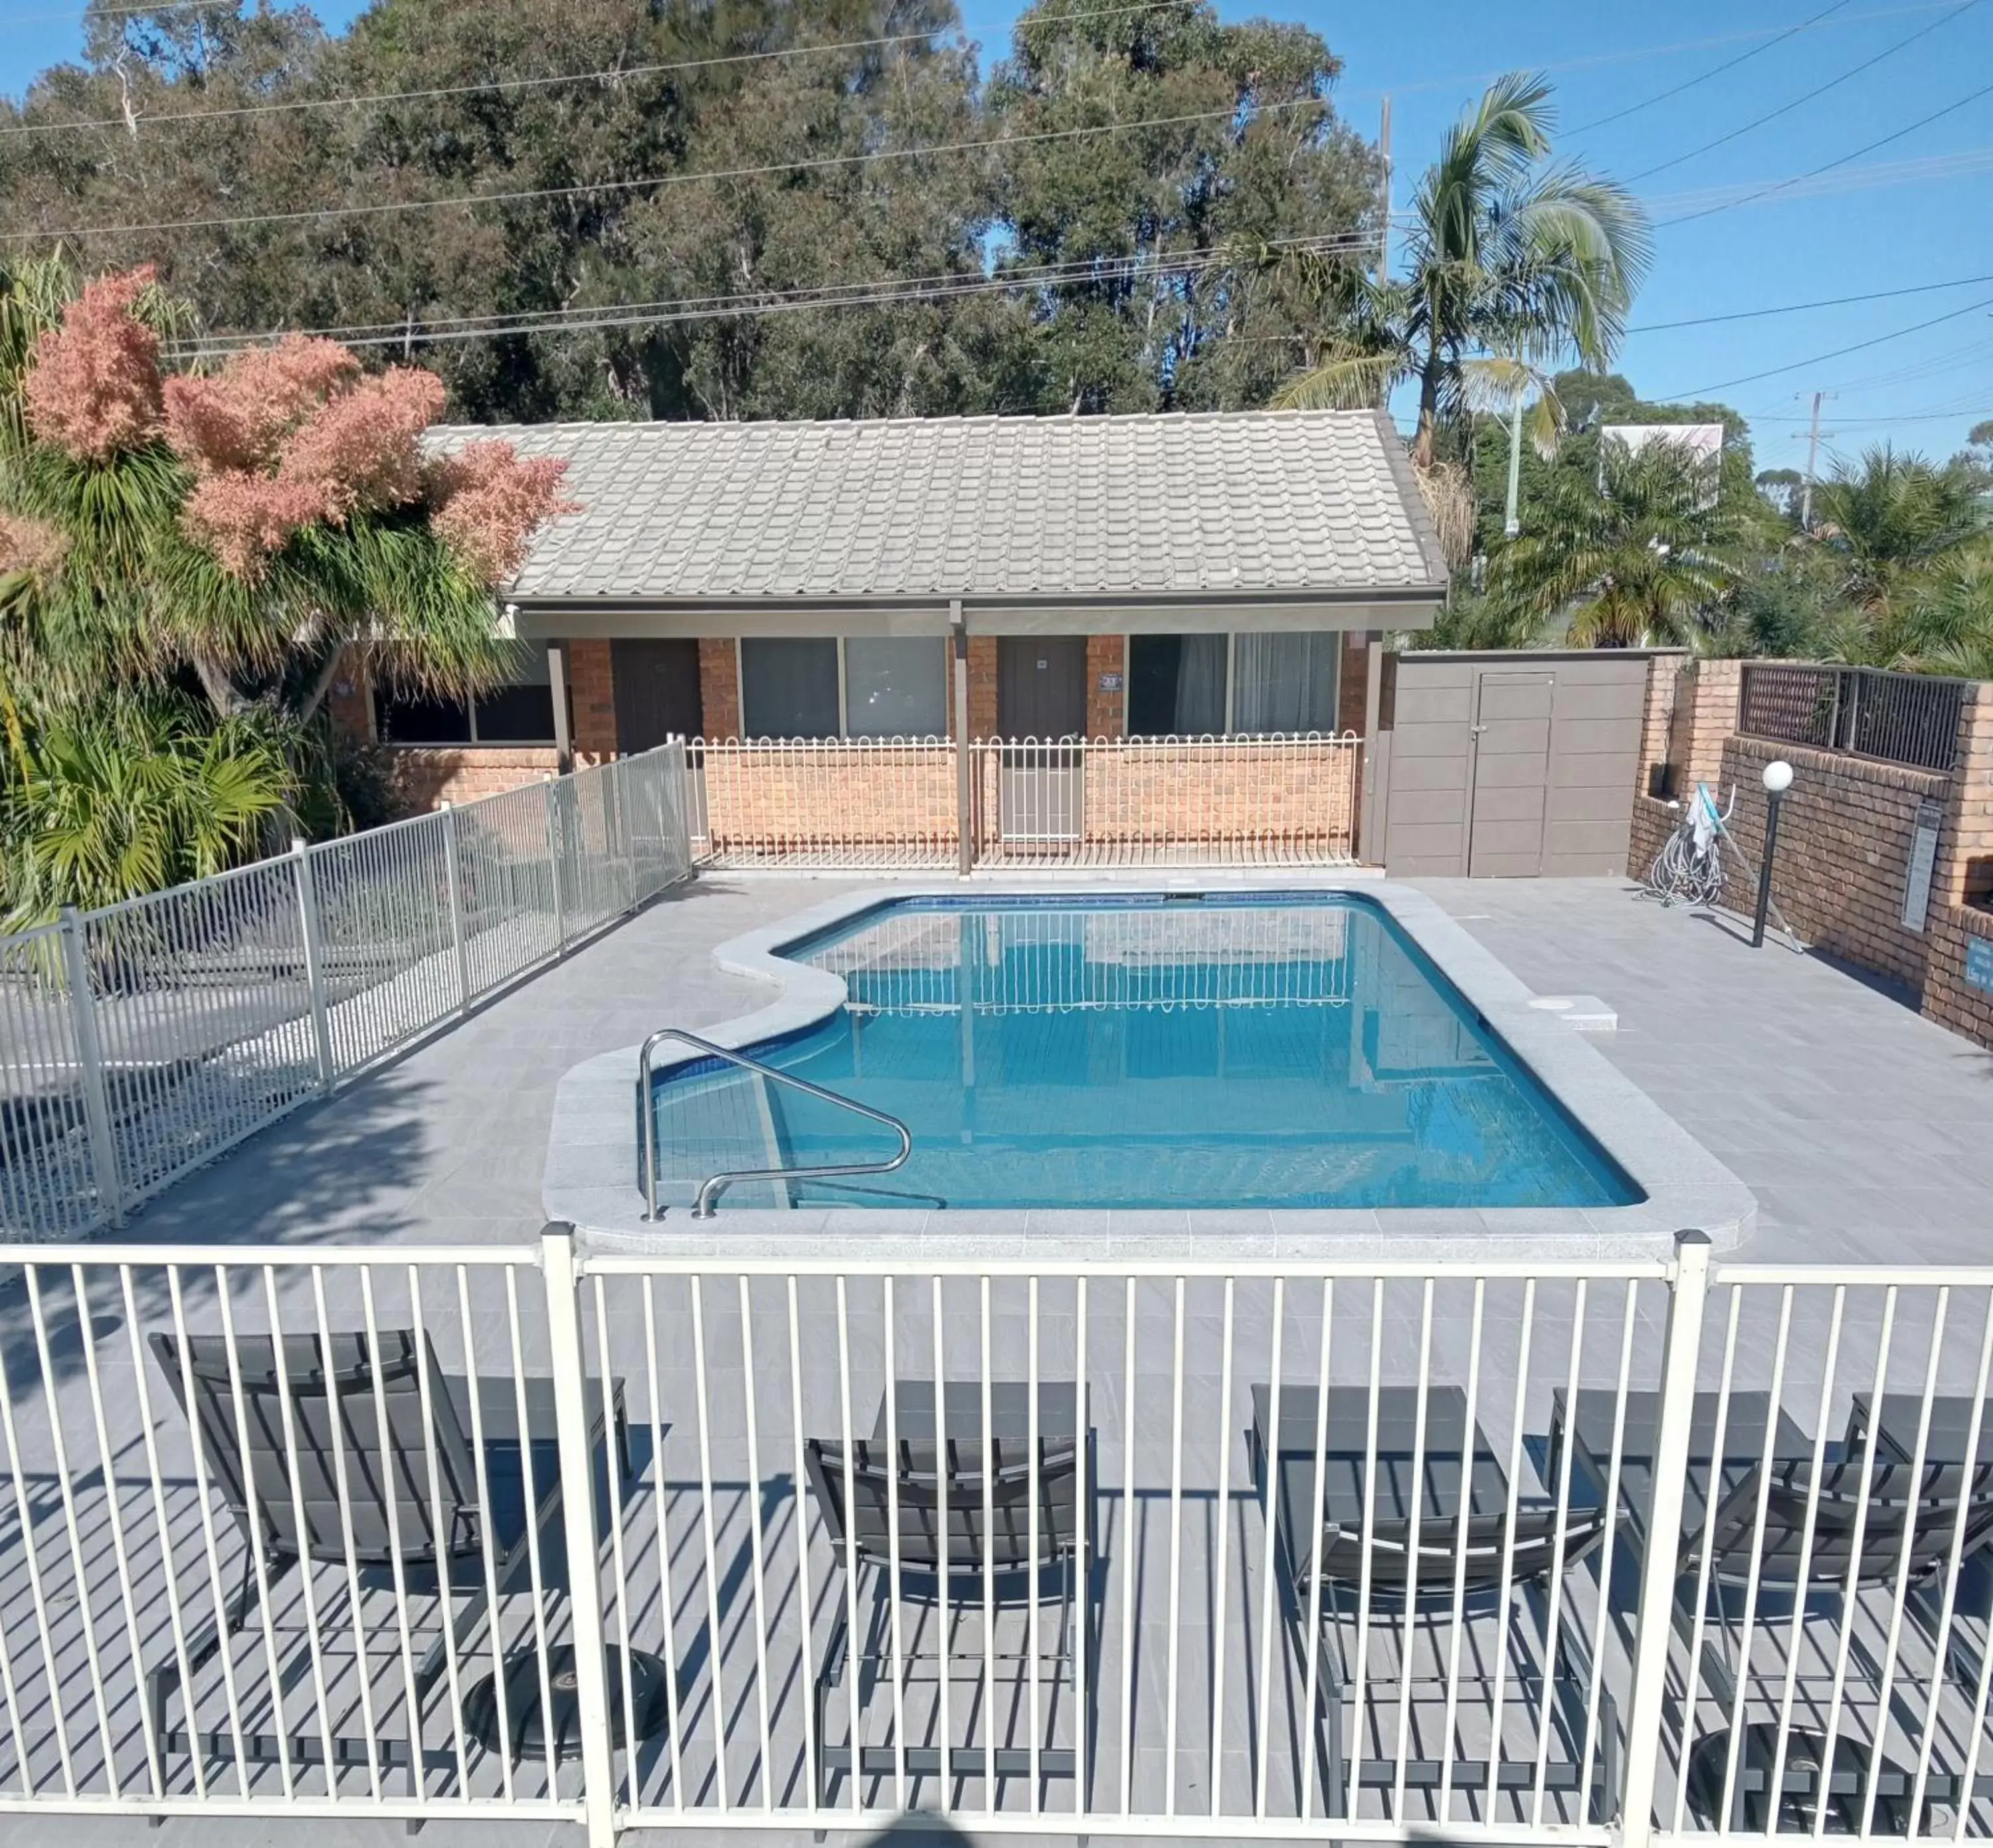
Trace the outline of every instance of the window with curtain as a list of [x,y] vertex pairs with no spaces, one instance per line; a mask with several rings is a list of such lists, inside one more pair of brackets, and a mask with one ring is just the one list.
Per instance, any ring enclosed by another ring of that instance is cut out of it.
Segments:
[[1338,632],[1242,633],[1234,638],[1232,730],[1239,734],[1293,733],[1337,729],[1338,666],[1342,637]]
[[1222,634],[1178,635],[1135,635],[1130,637],[1128,662],[1128,733],[1133,736],[1190,736],[1223,733],[1226,728],[1226,637]]
[[740,645],[744,736],[750,738],[827,739],[839,735],[837,643],[834,638],[785,639],[747,638]]
[[854,738],[922,737],[942,736],[947,731],[945,641],[938,637],[851,637],[845,641],[846,734]]

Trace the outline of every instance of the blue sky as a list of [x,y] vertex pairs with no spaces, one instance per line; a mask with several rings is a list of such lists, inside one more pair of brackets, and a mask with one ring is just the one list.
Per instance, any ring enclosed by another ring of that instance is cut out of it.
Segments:
[[[1383,94],[1390,93],[1401,207],[1445,127],[1493,73],[1518,67],[1550,71],[1565,123],[1581,125],[1625,110],[1761,46],[1736,67],[1619,120],[1562,136],[1560,149],[1626,178],[1700,148],[1790,102],[1777,118],[1633,183],[1662,220],[1838,161],[1956,102],[1962,106],[1787,193],[1657,230],[1656,267],[1636,309],[1636,327],[1993,275],[1993,92],[1966,101],[1993,79],[1993,0],[1691,0],[1667,11],[1547,0],[1505,5],[1434,0],[1418,7],[1290,0],[1263,8],[1218,0],[1228,18],[1260,11],[1310,23],[1345,61],[1338,100],[1350,121],[1374,135]],[[1708,387],[1750,417],[1760,466],[1800,465],[1810,392],[1834,392],[1822,415],[1826,450],[1849,455],[1885,439],[1943,457],[1993,410],[1993,280],[1889,299],[1632,335],[1619,366],[1649,398],[1701,394]],[[0,0],[0,87],[18,95],[38,69],[77,51],[80,10],[54,0]],[[1003,48],[1017,7],[1002,0],[962,0],[966,26],[990,60]],[[337,28],[358,9],[347,0],[323,0],[320,15]],[[1835,351],[1931,321],[1937,324],[1834,357]],[[1797,99],[1845,75],[1816,100]]]

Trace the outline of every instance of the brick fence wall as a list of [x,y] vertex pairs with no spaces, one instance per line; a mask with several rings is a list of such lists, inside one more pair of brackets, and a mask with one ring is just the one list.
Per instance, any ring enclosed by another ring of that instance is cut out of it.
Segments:
[[1967,968],[1968,944],[1975,940],[1993,946],[1993,910],[1984,907],[1933,904],[1921,1010],[1926,1016],[1984,1047],[1993,1049],[1993,990],[1970,980]]
[[801,852],[822,848],[949,849],[957,840],[957,788],[955,753],[949,746],[868,745],[808,747],[707,746],[703,752],[706,836],[713,854]]
[[397,807],[405,815],[432,810],[445,801],[457,805],[539,781],[558,770],[557,753],[552,746],[395,746],[389,748],[389,777]]
[[1723,800],[1734,784],[1737,798],[1730,829],[1754,864],[1762,864],[1768,801],[1761,781],[1765,765],[1779,757],[1793,764],[1795,781],[1783,801],[1773,890],[1779,908],[1804,941],[1859,965],[1916,987],[1923,982],[1928,936],[1904,927],[1901,918],[1916,817],[1921,800],[1947,801],[1951,779],[1943,774],[1753,739],[1732,737],[1725,743],[1720,770]]

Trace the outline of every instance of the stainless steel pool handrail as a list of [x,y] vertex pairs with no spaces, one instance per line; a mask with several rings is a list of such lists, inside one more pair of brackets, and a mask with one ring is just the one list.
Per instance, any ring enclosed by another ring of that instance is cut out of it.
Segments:
[[892,1158],[879,1162],[788,1167],[717,1173],[700,1183],[692,1211],[694,1218],[710,1218],[720,1191],[736,1181],[840,1177],[889,1173],[903,1166],[911,1156],[913,1140],[906,1124],[896,1117],[680,1028],[665,1026],[647,1037],[640,1052],[639,1098],[642,1119],[646,1221],[658,1218],[658,1130],[652,1084],[654,1049],[668,1039],[849,1110],[894,1131],[901,1146]]

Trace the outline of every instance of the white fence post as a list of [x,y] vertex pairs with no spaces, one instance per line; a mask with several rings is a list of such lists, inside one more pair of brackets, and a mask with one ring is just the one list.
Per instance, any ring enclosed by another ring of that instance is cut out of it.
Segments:
[[294,838],[292,845],[300,916],[301,935],[309,996],[319,1088],[322,1095],[330,1091],[335,1070],[323,963],[323,953],[313,868],[307,844],[301,838]]
[[463,905],[458,825],[455,806],[446,800],[439,805],[443,820],[450,931],[457,975],[459,1011],[467,1009],[473,992],[468,965]]
[[[1643,1547],[1632,1684],[1626,1716],[1627,1744],[1621,1816],[1622,1848],[1646,1848],[1653,1836],[1653,1803],[1663,1734],[1667,1662],[1672,1643],[1680,1538],[1696,1400],[1699,1353],[1709,1280],[1711,1243],[1706,1234],[1694,1230],[1679,1232],[1664,1344],[1653,1467],[1654,1491]],[[1695,1665],[1690,1665],[1690,1686],[1694,1686]]]
[[550,775],[542,782],[545,804],[545,823],[556,935],[556,954],[563,954],[567,946],[565,897],[561,865],[564,831],[558,810],[559,781]]
[[[555,1221],[542,1228],[542,1248],[572,1623],[572,1637],[582,1757],[585,1822],[589,1848],[613,1848],[617,1833],[605,1626],[600,1590],[597,1532],[593,1499],[594,1474],[580,1319],[581,1310],[572,1223]],[[604,1442],[614,1443],[614,1433],[605,1431]]]
[[94,998],[79,915],[74,906],[64,906],[60,910],[60,941],[83,1090],[87,1129],[99,1198],[112,1225],[123,1221],[123,1186],[111,1121]]

